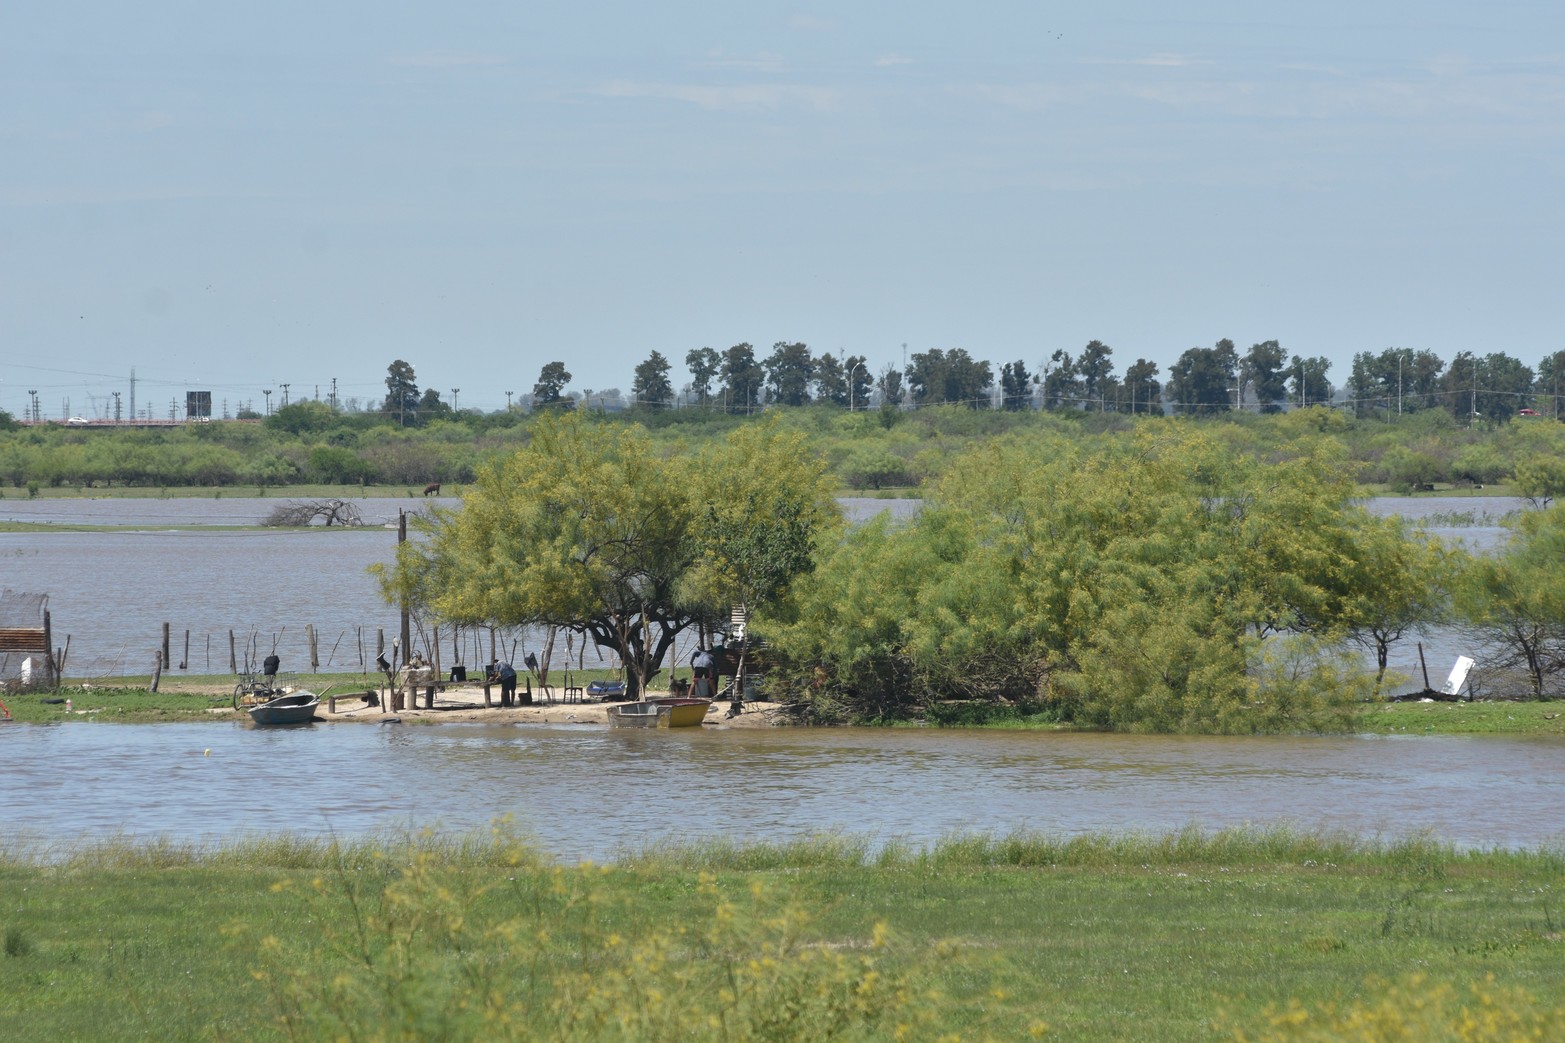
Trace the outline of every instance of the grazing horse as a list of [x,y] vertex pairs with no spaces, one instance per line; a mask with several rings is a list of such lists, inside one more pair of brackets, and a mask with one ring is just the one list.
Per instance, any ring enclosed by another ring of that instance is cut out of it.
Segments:
[[423,491],[423,496],[439,495],[441,490],[441,484],[437,482],[427,484]]

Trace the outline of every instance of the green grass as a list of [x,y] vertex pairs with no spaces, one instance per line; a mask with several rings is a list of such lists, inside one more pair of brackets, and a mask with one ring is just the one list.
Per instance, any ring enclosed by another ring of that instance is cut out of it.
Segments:
[[[1354,730],[1369,734],[1450,735],[1565,735],[1565,701],[1483,701],[1475,702],[1431,702],[1375,703],[1363,707]],[[1039,706],[963,701],[954,701],[931,706],[922,720],[902,723],[941,727],[1052,731],[1075,730]]]
[[[119,723],[138,723],[209,720],[219,717],[212,709],[232,712],[231,696],[219,697],[164,691],[153,693],[143,687],[93,687],[67,686],[53,692],[37,691],[4,695],[3,700],[15,721],[25,723],[112,721]],[[70,699],[71,709],[67,710],[64,702],[45,701]]]
[[822,837],[760,845],[721,841],[625,853],[609,867],[555,867],[501,829],[490,835],[375,839],[338,845],[295,837],[254,838],[218,848],[124,841],[59,850],[0,848],[0,1020],[11,1039],[305,1039],[330,1038],[570,1039],[888,1039],[904,1024],[913,1038],[1021,1039],[1046,1022],[1050,1039],[1188,1040],[1259,1033],[1269,1011],[1373,1003],[1417,969],[1421,991],[1489,982],[1510,1008],[1545,1018],[1565,1005],[1565,981],[1557,972],[1565,912],[1558,904],[1565,852],[1461,852],[1425,839],[1386,843],[1278,830],[1133,836],[961,836],[924,848],[876,848],[858,837]]
[[1361,732],[1380,734],[1441,735],[1565,735],[1565,701],[1481,701],[1477,702],[1410,702],[1379,704],[1366,708],[1359,719]]

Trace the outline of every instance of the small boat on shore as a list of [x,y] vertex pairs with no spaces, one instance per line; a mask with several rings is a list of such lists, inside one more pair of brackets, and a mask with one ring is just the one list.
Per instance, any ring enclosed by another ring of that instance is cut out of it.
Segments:
[[685,697],[662,697],[647,701],[670,708],[668,727],[685,727],[698,726],[703,723],[711,704],[711,700]]
[[320,700],[315,693],[305,690],[301,690],[273,698],[249,708],[248,712],[255,723],[261,725],[275,725],[304,723],[312,720]]
[[649,701],[612,706],[608,710],[609,725],[614,728],[665,728],[670,726],[671,708]]

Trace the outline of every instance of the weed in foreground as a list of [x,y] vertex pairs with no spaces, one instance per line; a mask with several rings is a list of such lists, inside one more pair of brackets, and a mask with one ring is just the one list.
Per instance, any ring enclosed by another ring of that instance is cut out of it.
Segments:
[[[688,914],[670,918],[637,910],[647,890],[609,877],[624,870],[548,867],[523,845],[513,847],[508,869],[452,874],[449,862],[416,845],[377,854],[373,866],[340,867],[297,889],[286,880],[275,887],[280,896],[299,889],[321,924],[342,924],[308,947],[235,929],[236,942],[260,953],[253,975],[268,986],[287,1038],[573,1040],[877,1040],[928,1037],[942,998],[930,985],[934,959],[945,969],[968,956],[942,949],[916,955],[899,949],[884,924],[873,924],[863,937],[822,939],[801,904],[778,900],[760,880],[735,895],[704,869],[687,893],[672,896]],[[324,962],[312,952],[323,941]]]
[[1394,983],[1373,978],[1366,986],[1367,997],[1349,1003],[1308,1006],[1295,1001],[1282,1008],[1265,1011],[1259,1026],[1226,1025],[1224,1034],[1241,1043],[1321,1043],[1348,1039],[1370,1043],[1453,1041],[1477,1043],[1565,1038],[1565,1007],[1547,1007],[1524,988],[1499,986],[1492,974],[1461,989],[1449,983],[1433,982],[1419,974]]

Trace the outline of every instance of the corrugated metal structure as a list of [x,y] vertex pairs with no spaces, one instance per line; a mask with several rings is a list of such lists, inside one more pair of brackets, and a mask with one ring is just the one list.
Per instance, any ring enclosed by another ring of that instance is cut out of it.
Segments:
[[24,685],[53,687],[57,683],[56,666],[51,647],[50,617],[47,606],[48,596],[41,593],[19,592],[6,589],[0,592],[0,679],[9,689]]

